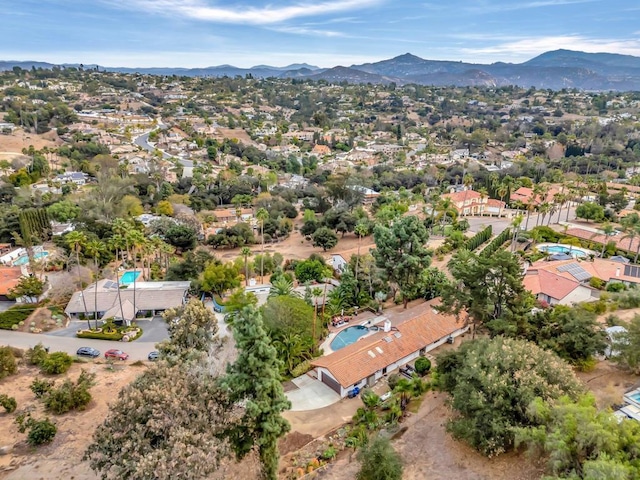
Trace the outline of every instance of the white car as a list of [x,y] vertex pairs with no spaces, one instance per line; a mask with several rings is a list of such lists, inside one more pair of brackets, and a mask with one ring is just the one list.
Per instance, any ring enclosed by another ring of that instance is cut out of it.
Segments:
[[380,396],[380,400],[383,402],[387,400],[392,396],[392,392],[390,391],[389,391]]

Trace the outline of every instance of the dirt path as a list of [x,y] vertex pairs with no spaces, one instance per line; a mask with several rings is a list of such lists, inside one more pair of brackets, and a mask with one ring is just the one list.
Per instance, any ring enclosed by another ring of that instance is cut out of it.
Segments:
[[[521,480],[530,480],[539,479],[542,473],[540,466],[529,461],[525,455],[508,454],[491,459],[486,458],[461,442],[455,441],[446,431],[445,426],[450,413],[445,404],[446,395],[429,391],[416,414],[406,418],[404,425],[408,430],[392,443],[402,457],[404,466],[403,480]],[[355,477],[359,467],[354,455],[347,455],[333,464],[321,478],[328,480],[340,480]]]

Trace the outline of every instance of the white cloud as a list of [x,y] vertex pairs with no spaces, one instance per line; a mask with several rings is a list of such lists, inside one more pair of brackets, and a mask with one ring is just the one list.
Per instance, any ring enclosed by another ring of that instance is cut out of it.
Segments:
[[183,17],[210,22],[240,24],[266,25],[278,23],[298,18],[362,9],[382,2],[384,0],[327,0],[315,3],[309,1],[293,3],[283,6],[272,6],[256,7],[240,3],[222,5],[221,2],[212,3],[205,0],[102,0],[108,3],[119,7],[152,12],[172,16],[177,15]]
[[536,0],[525,2],[512,1],[491,5],[483,3],[481,5],[471,7],[467,10],[477,13],[486,13],[512,11],[526,9],[543,8],[568,5],[572,5],[586,3],[600,2],[603,0]]
[[564,49],[582,51],[590,53],[607,52],[640,56],[640,40],[604,39],[589,38],[577,35],[566,35],[564,36],[552,36],[524,38],[516,41],[508,42],[480,48],[463,48],[460,52],[481,56],[489,56],[494,59],[498,57],[506,57],[522,59],[553,50]]
[[329,30],[323,30],[301,26],[283,26],[279,27],[274,27],[269,29],[277,32],[311,36],[330,37],[338,37],[345,38],[349,36],[342,32]]

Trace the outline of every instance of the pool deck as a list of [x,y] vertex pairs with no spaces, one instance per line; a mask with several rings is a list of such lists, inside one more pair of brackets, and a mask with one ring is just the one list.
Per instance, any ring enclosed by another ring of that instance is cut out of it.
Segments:
[[[535,248],[542,252],[541,247],[560,247],[571,251],[572,252],[580,252],[586,256],[583,258],[587,258],[591,255],[598,256],[597,252],[587,249],[566,244],[555,243],[545,242],[547,243],[542,243],[535,245]],[[576,253],[574,256],[575,257],[579,256]],[[555,252],[549,252],[552,253],[557,253]],[[568,254],[570,252],[565,252]]]
[[[366,311],[356,316],[352,316],[350,322],[338,327],[329,326],[329,334],[320,346],[324,355],[329,355],[335,351],[331,348],[331,343],[338,333],[349,327],[360,325],[364,325],[371,326],[381,324],[386,320],[391,321],[392,326],[421,314],[423,308],[431,308],[427,303],[421,300],[411,301],[408,308],[404,309],[402,305],[398,305],[384,310],[381,315]],[[356,342],[377,333],[377,331],[371,331],[359,338]]]

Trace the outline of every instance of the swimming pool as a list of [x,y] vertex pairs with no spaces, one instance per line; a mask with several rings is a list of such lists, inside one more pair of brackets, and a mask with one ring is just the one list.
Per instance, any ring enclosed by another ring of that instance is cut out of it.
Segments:
[[536,247],[539,251],[553,254],[558,253],[562,253],[570,255],[576,258],[587,258],[588,254],[587,251],[578,247],[572,247],[563,245],[555,244],[548,244],[544,245],[540,245]]
[[[14,261],[12,262],[13,266],[21,266],[26,264],[30,261],[28,255],[24,255],[19,257]],[[33,255],[34,259],[37,260],[48,256],[50,252],[44,251],[40,252],[38,252]]]
[[127,271],[121,276],[120,280],[120,284],[125,285],[127,285],[133,283],[140,276],[141,272],[139,271]]
[[368,328],[364,326],[352,326],[354,327],[349,327],[339,332],[330,344],[330,348],[334,351],[336,351],[349,345],[355,342],[361,337],[365,335],[369,332]]

